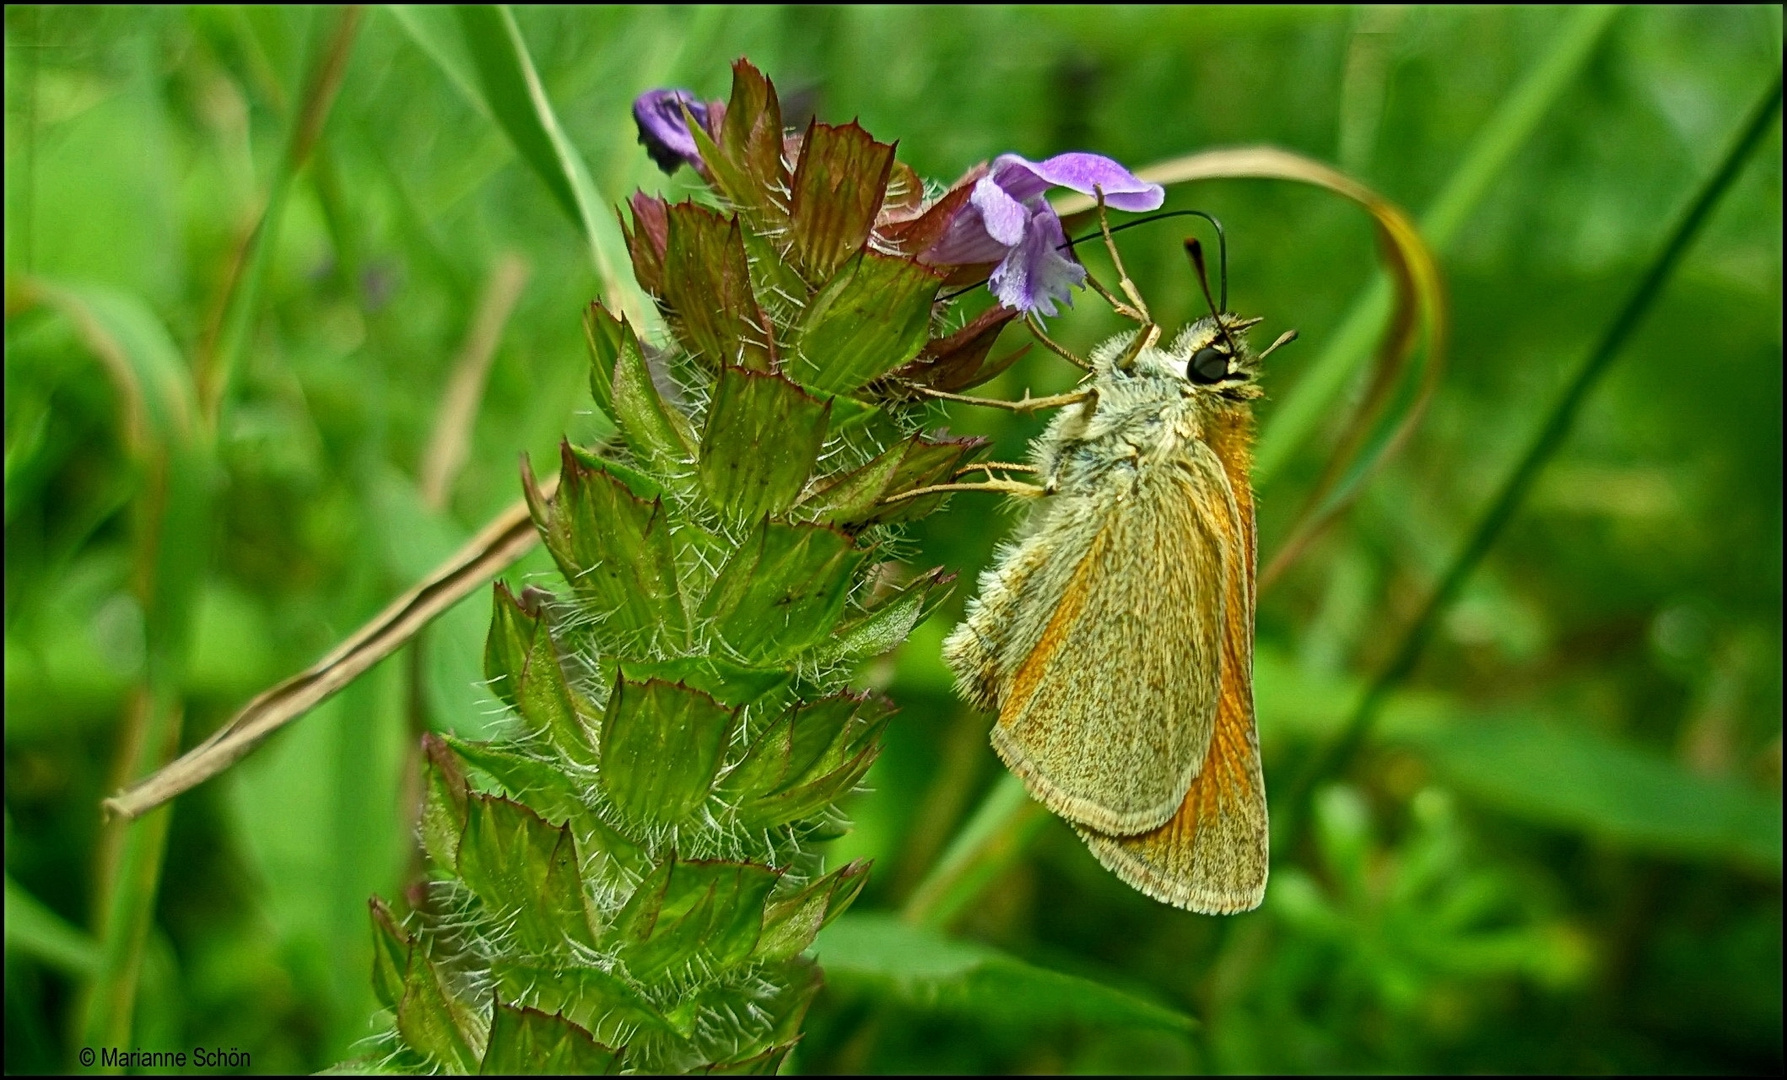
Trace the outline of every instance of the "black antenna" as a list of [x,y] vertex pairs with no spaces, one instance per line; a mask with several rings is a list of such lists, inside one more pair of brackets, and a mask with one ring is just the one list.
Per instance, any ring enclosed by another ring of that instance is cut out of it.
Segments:
[[[1199,216],[1211,223],[1216,232],[1219,243],[1219,291],[1220,301],[1216,306],[1216,312],[1227,312],[1228,269],[1226,233],[1219,219],[1208,213],[1200,210],[1189,210],[1177,212],[1182,214]],[[1194,260],[1197,264],[1201,281],[1205,277],[1200,255],[1193,255]],[[1209,297],[1208,285],[1206,280],[1203,285],[1207,301]],[[1188,251],[1191,240],[1187,239]]]
[[1213,300],[1207,277],[1207,272],[1201,243],[1196,237],[1188,237],[1184,242],[1185,248],[1193,263],[1197,278],[1222,338],[1228,344],[1231,357],[1238,360],[1241,356],[1241,352],[1230,334],[1222,316],[1222,311]]

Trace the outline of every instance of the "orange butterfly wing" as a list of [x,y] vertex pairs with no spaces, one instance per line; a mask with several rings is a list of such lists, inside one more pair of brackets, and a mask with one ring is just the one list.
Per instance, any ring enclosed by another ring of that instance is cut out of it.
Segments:
[[[1210,449],[1193,442],[1181,458],[1153,463],[1121,497],[1104,500],[1073,527],[1097,529],[1059,596],[1051,601],[1043,588],[1028,586],[1028,602],[1051,611],[1038,639],[1004,687],[991,737],[996,750],[1037,799],[1071,822],[1112,834],[1136,834],[1158,827],[1172,816],[1204,759],[1216,716],[1224,595],[1210,586],[1226,576],[1222,560],[1233,557],[1222,533],[1232,516],[1224,471]],[[1053,550],[1072,550],[1065,538]]]
[[1252,679],[1256,544],[1252,494],[1248,483],[1247,418],[1238,411],[1210,430],[1208,442],[1223,464],[1235,502],[1223,540],[1237,558],[1223,560],[1226,565],[1243,569],[1223,582],[1225,597],[1217,713],[1207,755],[1177,812],[1160,828],[1133,836],[1114,836],[1079,827],[1079,832],[1099,861],[1136,889],[1163,902],[1200,912],[1222,914],[1253,909],[1262,901],[1268,873],[1268,819],[1253,704]]

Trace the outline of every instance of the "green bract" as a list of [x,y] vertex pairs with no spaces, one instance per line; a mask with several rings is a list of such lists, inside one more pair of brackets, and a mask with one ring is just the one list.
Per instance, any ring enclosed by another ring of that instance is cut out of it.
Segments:
[[929,214],[915,177],[856,124],[784,133],[774,89],[755,68],[739,63],[731,99],[711,131],[695,132],[704,172],[730,211],[635,196],[627,239],[638,280],[657,301],[673,339],[657,347],[598,303],[585,316],[592,396],[618,432],[601,447],[564,446],[552,496],[524,468],[524,487],[537,527],[564,580],[552,594],[497,586],[484,666],[492,690],[514,713],[511,738],[490,744],[429,737],[421,830],[430,876],[402,918],[374,899],[375,987],[395,1018],[390,1067],[459,1072],[773,1070],[792,1045],[820,975],[803,953],[865,883],[864,864],[826,871],[810,844],[842,830],[835,802],[857,785],[877,754],[889,703],[845,687],[851,665],[900,644],[949,577],[936,571],[890,585],[878,552],[889,527],[936,510],[945,496],[892,497],[948,480],[983,444],[920,433],[914,385],[960,390],[1004,369],[987,354],[1009,311],[945,333],[937,294],[949,271],[919,264],[911,253],[934,237],[962,197],[946,195]]

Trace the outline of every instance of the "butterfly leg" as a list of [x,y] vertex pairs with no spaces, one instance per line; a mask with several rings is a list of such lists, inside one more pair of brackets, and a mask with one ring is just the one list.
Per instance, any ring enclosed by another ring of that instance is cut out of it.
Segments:
[[1085,371],[1090,371],[1093,367],[1089,362],[1077,356],[1057,343],[1044,331],[1040,318],[1032,312],[1026,319],[1026,325],[1036,339],[1048,349]]
[[924,396],[1022,413],[1066,406],[1092,400],[1096,392],[1090,387],[1062,394],[1035,398],[1031,398],[1027,389],[1022,399],[1014,402],[1002,399],[973,397],[920,387],[918,391]]
[[1003,462],[983,462],[964,467],[955,471],[952,478],[956,478],[975,472],[986,472],[991,476],[994,472],[1007,473],[1014,472],[1032,474],[1036,474],[1041,471],[1037,465]]
[[1108,253],[1119,276],[1119,286],[1128,303],[1121,299],[1104,286],[1087,270],[1086,284],[1100,295],[1119,314],[1132,319],[1145,326],[1151,326],[1153,321],[1147,306],[1126,270],[1110,229],[1103,191],[1099,187],[1097,210],[1102,235]]
[[881,506],[927,495],[974,491],[990,491],[1025,497],[1038,497],[1045,493],[1042,487],[1004,479],[994,479],[985,482],[969,483],[949,483],[925,486],[898,493],[880,500]]

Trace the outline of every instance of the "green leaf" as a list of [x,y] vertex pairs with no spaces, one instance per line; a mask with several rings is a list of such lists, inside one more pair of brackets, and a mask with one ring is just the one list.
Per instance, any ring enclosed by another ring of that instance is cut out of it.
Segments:
[[[911,440],[884,493],[883,498],[919,488],[948,482],[962,463],[988,444],[988,440],[977,437],[930,439],[920,437]],[[940,507],[947,494],[921,496],[879,506],[857,519],[862,524],[889,524],[918,519],[930,514]]]
[[789,684],[793,675],[784,668],[753,668],[741,666],[712,655],[701,655],[654,662],[623,661],[619,666],[620,673],[634,682],[644,682],[652,679],[680,683],[706,694],[725,705],[734,708],[759,702]]
[[599,619],[594,632],[611,641],[633,642],[658,636],[678,645],[687,633],[669,530],[661,500],[640,501],[613,475],[587,467],[563,444],[560,486],[555,500],[547,505],[527,470],[524,487],[535,522],[540,525],[544,541],[567,580]]
[[406,1043],[429,1056],[442,1067],[451,1072],[468,1075],[476,1070],[482,1042],[481,1025],[473,1010],[450,993],[436,967],[418,948],[409,952],[410,963],[404,979],[404,992],[396,1008],[397,1029]]
[[673,1034],[676,1029],[636,986],[621,977],[596,968],[574,963],[504,957],[493,963],[492,976],[502,1000],[527,1003],[528,1007],[550,1014],[559,1014],[591,1033],[598,1042],[607,1045],[626,1045],[637,1028]]
[[782,201],[791,181],[784,158],[782,114],[775,90],[767,78],[746,60],[740,59],[733,65],[733,83],[717,144],[700,125],[691,125],[691,134],[720,194],[747,216],[755,231],[764,232],[787,221],[787,207]]
[[923,617],[929,597],[940,587],[948,588],[956,576],[940,569],[921,575],[858,618],[842,624],[832,639],[814,651],[825,662],[853,663],[886,653],[903,643]]
[[869,863],[864,860],[857,860],[813,882],[803,889],[787,897],[773,900],[765,909],[763,931],[754,954],[756,960],[774,962],[795,958],[809,947],[822,927],[840,914],[851,904],[867,882]]
[[1730,858],[1776,875],[1782,867],[1782,801],[1735,781],[1704,778],[1686,771],[1669,760],[1584,730],[1531,722],[1486,720],[1475,724],[1454,724],[1415,740],[1448,778],[1475,797],[1526,819],[1577,829],[1634,847],[1678,856]]
[[817,966],[799,957],[757,969],[758,986],[723,984],[707,987],[694,1001],[702,1015],[751,1017],[756,1021],[741,1044],[728,1045],[709,1039],[696,1043],[694,1049],[710,1063],[692,1071],[708,1075],[774,1075],[790,1049],[801,1038],[801,1024],[810,1003],[824,982]]
[[683,413],[664,399],[653,379],[641,344],[633,337],[624,337],[613,370],[612,391],[614,410],[612,416],[629,446],[641,461],[663,475],[674,476],[684,474],[694,457],[696,443],[692,428]]
[[620,1051],[598,1044],[588,1031],[558,1015],[550,1015],[531,1008],[515,1008],[498,1001],[494,1008],[487,1047],[479,1070],[482,1075],[612,1075],[620,1070]]
[[571,824],[585,858],[602,854],[633,875],[643,874],[651,865],[644,850],[600,819],[583,800],[586,779],[565,768],[561,762],[542,760],[485,743],[464,741],[445,735],[444,740],[466,766],[493,779],[509,796],[524,802],[550,824]]
[[575,842],[569,827],[552,827],[526,806],[501,798],[474,795],[469,799],[467,826],[459,848],[458,870],[469,888],[506,922],[522,950],[533,955],[562,952],[567,942],[593,947],[592,919],[582,888]]
[[369,901],[374,941],[373,954],[373,982],[375,994],[386,1008],[396,1009],[405,992],[404,976],[409,967],[412,942],[397,924],[387,905],[375,895]]
[[855,695],[848,692],[794,707],[766,729],[722,782],[722,790],[736,807],[739,824],[748,829],[771,828],[813,816],[848,791],[861,779],[879,752],[877,738],[894,711],[890,701],[877,695]]
[[687,346],[714,366],[734,365],[765,373],[775,369],[774,331],[754,295],[739,220],[691,202],[669,206],[662,296],[673,314],[672,325]]
[[604,785],[614,803],[633,820],[669,827],[680,823],[701,806],[711,791],[736,715],[703,693],[681,685],[654,680],[641,684],[619,679],[601,726],[600,767]]
[[794,1046],[793,1042],[775,1046],[743,1059],[730,1059],[696,1071],[702,1075],[713,1076],[736,1075],[778,1075],[785,1059]]
[[765,901],[780,876],[768,868],[749,863],[678,861],[672,856],[641,883],[616,919],[615,930],[622,947],[621,957],[633,978],[649,983],[680,970],[699,957],[708,970],[722,970],[747,960],[758,942],[763,925]]
[[1096,1026],[1189,1029],[1195,1022],[1183,1013],[1095,981],[1034,966],[989,947],[946,938],[938,933],[904,923],[894,916],[861,914],[842,917],[819,933],[816,952],[832,983],[860,987],[880,997],[919,1010],[1028,1027],[1043,1027],[1073,1022]]
[[572,688],[565,674],[551,629],[542,622],[535,633],[516,691],[516,709],[530,730],[544,735],[557,750],[576,763],[592,764],[596,757],[584,717],[593,711]]
[[466,50],[472,61],[487,109],[566,214],[579,227],[589,245],[594,266],[607,291],[610,306],[624,310],[637,322],[645,317],[645,305],[623,269],[617,225],[609,219],[583,159],[563,131],[511,11],[506,5],[464,5],[454,9],[459,19]]
[[844,261],[863,249],[883,201],[895,155],[892,145],[876,142],[856,121],[841,127],[813,122],[807,129],[792,183],[789,237],[794,264],[810,282],[828,281]]
[[890,523],[923,516],[934,511],[948,495],[927,495],[883,505],[882,499],[898,493],[948,481],[963,460],[989,444],[987,439],[976,437],[935,440],[916,435],[888,449],[864,465],[838,477],[811,493],[797,508],[795,517],[854,531],[872,524]]
[[773,326],[787,326],[795,322],[814,291],[801,276],[778,246],[776,238],[747,229],[741,234],[751,275],[753,291],[760,306],[769,315]]
[[723,566],[701,607],[701,617],[746,662],[790,655],[828,634],[840,617],[854,573],[868,552],[855,548],[850,538],[841,532],[814,525],[792,525],[765,521]]
[[828,806],[847,794],[865,775],[879,753],[879,745],[871,743],[862,746],[833,769],[804,784],[741,804],[738,811],[738,820],[741,826],[753,830],[774,828],[815,818]]
[[517,690],[520,686],[534,642],[539,618],[525,611],[505,583],[498,581],[494,586],[491,626],[486,638],[483,666],[486,682],[497,696],[512,708],[518,708]]
[[318,1076],[409,1076],[415,1073],[413,1066],[406,1068],[406,1063],[393,1060],[394,1055],[382,1053],[344,1060],[312,1074]]
[[722,369],[702,434],[698,475],[702,488],[718,511],[738,526],[780,514],[798,498],[816,461],[829,425],[830,403],[815,399],[781,376],[757,373],[730,366]]
[[659,498],[665,494],[665,489],[655,480],[637,468],[602,456],[597,451],[568,442],[571,453],[585,469],[603,472],[617,480],[637,499],[648,501]]
[[435,865],[444,868],[456,866],[459,842],[466,824],[468,791],[465,777],[457,759],[444,741],[432,732],[422,737],[422,748],[426,763],[424,770],[424,803],[419,824],[424,850]]
[[616,414],[613,389],[614,370],[624,347],[638,348],[637,336],[624,318],[617,318],[597,301],[592,300],[585,310],[583,322],[584,333],[591,364],[590,385],[592,396],[601,412],[612,420]]
[[834,477],[813,491],[796,507],[793,517],[843,529],[856,529],[879,511],[879,500],[893,480],[910,448],[909,440],[890,447],[862,466]]
[[808,305],[796,332],[792,358],[784,357],[784,370],[799,384],[822,394],[850,393],[914,358],[929,339],[931,306],[944,276],[917,262],[866,250],[845,263]]
[[904,438],[907,432],[887,408],[852,398],[833,398],[832,437],[836,438],[848,434],[873,445],[884,446]]
[[780,792],[811,781],[861,749],[861,736],[869,725],[892,712],[891,703],[875,695],[844,692],[814,701],[796,703],[761,732],[738,763],[727,774],[721,787],[731,800],[745,801]]

